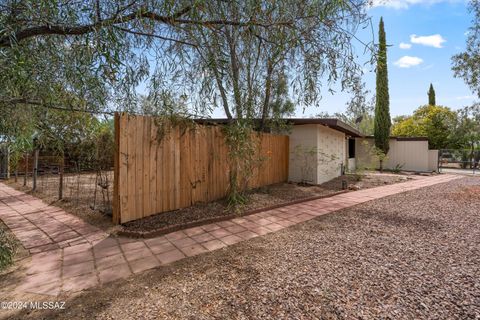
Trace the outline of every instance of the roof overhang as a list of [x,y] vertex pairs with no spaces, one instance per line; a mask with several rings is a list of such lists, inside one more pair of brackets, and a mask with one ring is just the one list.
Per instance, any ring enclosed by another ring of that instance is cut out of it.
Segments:
[[[416,136],[418,137],[408,137],[394,136],[390,136],[389,138],[394,140],[401,141],[428,141],[428,137]],[[372,139],[375,137],[371,135],[368,136],[364,137],[367,138]]]
[[292,118],[288,119],[285,119],[287,122],[296,125],[319,124],[344,133],[349,136],[354,137],[363,137],[364,135],[356,129],[344,122],[338,119],[334,118]]
[[[354,137],[363,137],[365,136],[356,129],[342,121],[338,119],[334,118],[286,118],[281,120],[283,120],[292,125],[298,125],[319,124],[344,133],[349,136]],[[225,118],[213,118],[211,119],[196,119],[195,122],[203,124],[226,124],[233,121]],[[254,121],[260,121],[258,118]]]

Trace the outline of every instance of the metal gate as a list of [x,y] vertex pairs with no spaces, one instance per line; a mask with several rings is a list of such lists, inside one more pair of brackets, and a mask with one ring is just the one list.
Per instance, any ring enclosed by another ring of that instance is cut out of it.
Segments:
[[480,155],[480,149],[439,149],[439,159],[438,163],[439,167],[439,172],[453,172],[463,173],[461,172],[470,173],[480,173],[479,169]]

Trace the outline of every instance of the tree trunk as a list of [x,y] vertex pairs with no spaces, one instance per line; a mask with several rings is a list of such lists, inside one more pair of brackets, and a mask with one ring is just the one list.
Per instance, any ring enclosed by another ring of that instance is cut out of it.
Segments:
[[230,60],[232,75],[232,84],[234,96],[235,103],[236,115],[239,119],[243,118],[242,108],[241,95],[239,83],[239,67],[237,59],[237,55],[236,48],[237,48],[234,37],[235,35],[235,30],[232,26],[232,35],[228,27],[225,32],[229,47],[230,51]]
[[263,105],[262,115],[261,122],[261,128],[262,132],[265,128],[265,123],[268,116],[269,107],[270,103],[271,87],[271,81],[273,70],[273,65],[270,60],[268,63],[266,80],[265,97]]

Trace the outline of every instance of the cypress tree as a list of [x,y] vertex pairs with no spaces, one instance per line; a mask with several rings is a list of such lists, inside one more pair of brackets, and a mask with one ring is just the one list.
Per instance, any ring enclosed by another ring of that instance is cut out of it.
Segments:
[[435,91],[432,84],[431,83],[429,89],[428,93],[428,97],[429,105],[434,106],[436,105]]
[[[383,18],[381,18],[379,25],[379,44],[377,60],[376,75],[376,101],[375,108],[374,133],[375,147],[385,155],[389,152],[389,138],[391,125],[391,121],[389,109],[388,71],[387,70],[387,55],[386,36],[385,34]],[[383,170],[383,160],[380,158],[380,170]]]

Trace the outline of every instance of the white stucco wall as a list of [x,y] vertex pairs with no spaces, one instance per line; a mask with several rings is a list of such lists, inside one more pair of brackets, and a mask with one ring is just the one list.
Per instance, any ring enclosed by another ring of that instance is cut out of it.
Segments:
[[346,158],[346,145],[345,134],[321,125],[310,124],[308,125],[300,125],[294,126],[290,135],[290,144],[289,148],[290,152],[289,167],[289,181],[298,182],[305,182],[315,184],[320,184],[341,175],[341,164],[345,164]]
[[318,148],[319,152],[318,159],[317,184],[323,183],[341,175],[341,164],[346,165],[346,141],[345,134],[336,130],[320,125],[317,126],[318,141]]
[[[428,141],[424,140],[420,141],[404,141],[393,138],[389,141],[390,147],[387,160],[384,164],[384,169],[392,169],[399,165],[402,170],[413,171],[431,171],[431,161],[429,161]],[[369,151],[372,147],[374,142],[373,138],[366,138],[364,139],[356,138],[356,154],[357,168],[378,168],[379,165],[377,160],[373,157]]]
[[356,169],[356,159],[354,158],[348,158],[348,171],[350,172],[354,172]]
[[317,143],[316,125],[310,124],[312,125],[302,125],[294,126],[289,136],[289,150],[290,154],[289,163],[289,181],[296,182],[301,182],[316,183],[317,172],[317,168],[314,164],[316,160],[316,154],[314,155],[307,154],[307,151],[311,149],[317,148],[318,141]]
[[431,171],[438,171],[438,162],[439,150],[429,150],[428,153],[428,170]]

